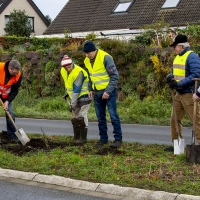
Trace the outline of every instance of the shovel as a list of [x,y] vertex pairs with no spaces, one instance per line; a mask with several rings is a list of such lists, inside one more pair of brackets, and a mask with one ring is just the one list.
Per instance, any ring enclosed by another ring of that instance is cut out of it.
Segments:
[[[73,109],[72,111],[72,114],[73,118],[71,120],[72,124],[74,128],[84,129],[86,126],[84,120],[84,118],[82,117],[75,118],[75,114]],[[70,103],[68,97],[67,100],[70,107]]]
[[[15,134],[22,144],[23,146],[27,145],[25,144],[30,141],[30,140],[22,128],[21,128],[18,130],[16,125],[15,124],[14,119],[13,121],[12,117],[8,111],[5,111],[10,120],[14,127],[16,131]],[[0,101],[3,107],[3,105],[4,105],[0,97]]]
[[[197,105],[197,101],[194,102],[193,119],[192,136],[192,141],[191,145],[186,145],[186,162],[191,163],[199,164],[200,162],[200,145],[195,145],[195,140],[196,124],[196,117]],[[198,84],[199,78],[195,78],[193,79],[195,82],[195,91],[194,91],[196,94]]]
[[175,106],[174,96],[174,92],[172,89],[172,98],[173,110],[175,123],[176,133],[178,137],[178,139],[174,140],[174,155],[177,155],[184,154],[184,150],[185,144],[184,139],[181,138],[180,135],[178,124],[177,120],[177,116]]

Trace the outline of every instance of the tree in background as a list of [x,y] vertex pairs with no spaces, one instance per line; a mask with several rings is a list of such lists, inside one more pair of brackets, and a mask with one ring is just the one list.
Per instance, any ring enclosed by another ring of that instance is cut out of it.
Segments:
[[22,10],[14,10],[14,11],[10,13],[9,20],[4,29],[6,33],[6,35],[12,36],[25,37],[29,37],[32,31],[32,26],[29,19],[28,15],[26,15],[25,10],[21,11]]
[[49,22],[51,25],[52,20],[50,16],[48,15],[45,16],[46,18]]

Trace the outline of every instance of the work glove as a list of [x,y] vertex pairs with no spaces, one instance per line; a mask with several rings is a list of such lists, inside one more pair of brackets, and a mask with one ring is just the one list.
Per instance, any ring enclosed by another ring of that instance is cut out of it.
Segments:
[[166,77],[166,81],[168,85],[172,82],[175,82],[174,77],[172,73],[168,74]]
[[173,90],[173,89],[177,89],[178,87],[178,85],[176,81],[172,81],[174,82],[169,83],[169,87]]
[[69,107],[69,111],[71,112],[75,110],[72,106],[71,104]]
[[68,100],[66,99],[70,96],[67,94],[66,93],[63,97],[64,100]]

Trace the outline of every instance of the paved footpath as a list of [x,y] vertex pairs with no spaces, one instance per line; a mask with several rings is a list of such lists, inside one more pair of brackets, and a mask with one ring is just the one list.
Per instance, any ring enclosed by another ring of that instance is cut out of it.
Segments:
[[33,182],[35,186],[39,186],[43,183],[55,186],[54,189],[62,189],[66,188],[66,190],[75,189],[73,190],[81,189],[84,194],[100,196],[110,199],[121,200],[200,200],[200,196],[195,196],[175,193],[171,193],[160,191],[156,191],[146,190],[129,187],[123,187],[112,184],[93,183],[85,181],[78,180],[52,175],[44,175],[36,173],[29,172],[25,172],[13,170],[0,168],[0,176],[3,177],[19,179],[28,181]]

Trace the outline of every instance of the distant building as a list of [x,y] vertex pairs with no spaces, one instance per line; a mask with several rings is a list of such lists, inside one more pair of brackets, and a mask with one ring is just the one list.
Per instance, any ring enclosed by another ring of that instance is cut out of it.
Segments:
[[46,37],[51,36],[64,37],[64,30],[70,31],[72,37],[84,37],[90,33],[94,33],[100,37],[128,37],[132,36],[141,32],[140,28],[145,25],[154,23],[159,21],[163,19],[173,27],[184,27],[189,23],[193,24],[198,22],[200,19],[200,1],[198,0],[128,0],[102,0],[104,1],[96,0],[97,1],[86,0],[82,1],[78,0],[69,0],[48,28],[44,31],[44,35],[46,35]]
[[9,14],[15,10],[21,10],[21,11],[25,10],[26,14],[27,16],[28,14],[32,27],[32,35],[42,35],[43,33],[47,28],[50,24],[49,22],[35,4],[32,0],[0,0],[0,36],[6,35],[4,29],[6,24],[9,20]]

